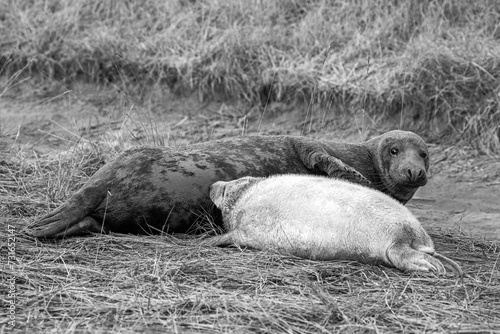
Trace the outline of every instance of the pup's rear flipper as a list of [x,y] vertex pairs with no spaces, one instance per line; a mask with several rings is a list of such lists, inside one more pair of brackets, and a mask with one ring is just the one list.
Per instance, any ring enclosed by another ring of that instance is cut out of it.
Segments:
[[414,271],[427,271],[425,272],[433,271],[442,274],[446,273],[446,270],[442,263],[436,258],[424,252],[416,250],[411,247],[407,244],[395,244],[388,249],[386,253],[387,257],[393,266],[403,271],[409,272]]
[[454,261],[440,254],[435,252],[433,255],[433,256],[445,264],[447,264],[459,277],[463,277],[463,271],[459,265]]

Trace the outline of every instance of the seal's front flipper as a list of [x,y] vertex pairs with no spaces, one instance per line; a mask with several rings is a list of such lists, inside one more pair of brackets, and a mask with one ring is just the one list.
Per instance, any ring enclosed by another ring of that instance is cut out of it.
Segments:
[[320,151],[316,151],[311,153],[308,157],[308,163],[307,167],[312,169],[316,168],[326,173],[330,177],[347,180],[356,183],[367,186],[371,186],[371,182],[367,179],[359,172],[339,159]]

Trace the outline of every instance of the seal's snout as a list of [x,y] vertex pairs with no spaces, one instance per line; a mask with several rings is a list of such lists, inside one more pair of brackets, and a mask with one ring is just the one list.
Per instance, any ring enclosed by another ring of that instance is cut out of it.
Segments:
[[414,183],[421,183],[426,182],[426,173],[424,169],[422,168],[408,168],[406,171],[406,178],[407,176],[409,182]]

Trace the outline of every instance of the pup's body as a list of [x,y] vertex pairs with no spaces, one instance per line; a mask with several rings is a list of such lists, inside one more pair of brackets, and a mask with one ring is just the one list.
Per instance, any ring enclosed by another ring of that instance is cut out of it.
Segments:
[[232,244],[260,249],[272,249],[282,253],[291,254],[301,257],[322,260],[354,260],[365,263],[379,264],[381,263],[407,271],[415,270],[445,272],[444,266],[434,255],[453,267],[458,274],[462,275],[461,269],[455,262],[435,253],[433,241],[418,221],[403,205],[381,192],[345,181],[321,177],[301,175],[282,175],[266,178],[247,177],[228,182],[219,181],[212,185],[210,195],[214,203],[222,210],[224,224],[229,233],[213,237],[201,242],[208,245],[219,245]]

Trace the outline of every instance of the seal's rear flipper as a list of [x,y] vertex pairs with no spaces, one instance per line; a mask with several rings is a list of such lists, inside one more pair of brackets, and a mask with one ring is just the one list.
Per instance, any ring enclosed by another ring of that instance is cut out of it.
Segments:
[[65,204],[57,209],[44,216],[40,219],[29,225],[25,228],[24,232],[35,237],[40,238],[49,237],[51,238],[60,233],[63,233],[69,229],[75,224],[78,224],[79,220],[72,220],[66,212],[67,209]]
[[463,271],[459,265],[454,261],[438,253],[434,253],[433,256],[442,262],[446,265],[448,265],[459,277],[463,277],[464,274]]
[[446,273],[446,270],[442,263],[436,258],[424,252],[413,249],[409,244],[394,244],[387,250],[386,255],[392,265],[401,270],[406,272],[417,271],[434,271],[440,274]]
[[57,238],[64,238],[70,236],[75,236],[85,234],[89,232],[100,233],[107,232],[107,228],[105,230],[103,224],[98,223],[94,218],[90,217],[86,217],[80,221],[76,224],[69,227],[62,232],[56,233],[50,237]]
[[[107,192],[101,192],[99,188],[93,187],[85,187],[76,193],[65,203],[59,207],[28,226],[23,230],[27,234],[39,238],[50,238],[81,234],[89,230],[93,232],[100,231],[101,224],[97,223],[94,219],[89,216],[101,203],[105,198]],[[100,193],[105,193],[101,197]]]
[[454,261],[436,252],[434,248],[432,247],[427,246],[423,245],[420,245],[414,248],[418,249],[417,250],[425,253],[430,255],[439,260],[443,264],[448,266],[457,276],[462,277],[463,277],[464,274],[460,266]]

